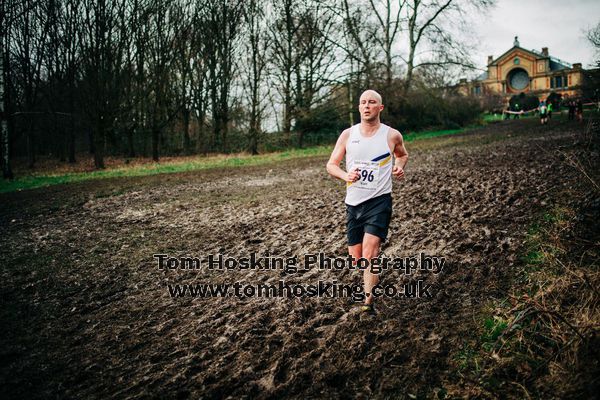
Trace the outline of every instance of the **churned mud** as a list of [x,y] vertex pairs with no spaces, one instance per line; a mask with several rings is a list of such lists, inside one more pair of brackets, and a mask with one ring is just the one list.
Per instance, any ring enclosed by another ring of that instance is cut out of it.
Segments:
[[421,273],[409,277],[396,270],[383,273],[382,284],[399,285],[420,276],[434,288],[432,298],[380,298],[375,316],[357,313],[350,298],[214,298],[170,297],[168,284],[227,283],[240,282],[248,284],[287,282],[306,285],[324,281],[350,284],[361,281],[358,272],[312,268],[295,273],[278,270],[159,270],[154,254],[161,253],[176,257],[221,254],[236,258],[257,254],[290,257],[322,252],[331,257],[346,255],[344,184],[327,176],[324,157],[287,161],[264,166],[136,178],[103,180],[0,195],[2,329],[0,356],[0,384],[3,398],[375,398],[434,397],[440,387],[461,387],[453,358],[467,336],[476,331],[477,314],[486,303],[502,297],[509,288],[527,229],[537,212],[552,205],[556,195],[582,179],[577,171],[562,161],[559,150],[568,153],[584,126],[557,122],[543,128],[534,120],[503,122],[459,136],[407,143],[410,158],[404,181],[394,183],[393,198],[394,208],[388,243],[383,248],[388,257],[404,257],[424,253],[446,259],[441,274]]

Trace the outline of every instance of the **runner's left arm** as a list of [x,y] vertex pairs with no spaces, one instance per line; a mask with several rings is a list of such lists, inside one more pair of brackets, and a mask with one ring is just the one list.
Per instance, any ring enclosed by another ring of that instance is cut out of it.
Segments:
[[394,145],[394,155],[395,159],[394,166],[392,170],[392,174],[397,178],[400,179],[404,177],[404,169],[407,163],[408,159],[408,153],[404,145],[403,137],[399,131],[393,129],[392,136],[392,141]]

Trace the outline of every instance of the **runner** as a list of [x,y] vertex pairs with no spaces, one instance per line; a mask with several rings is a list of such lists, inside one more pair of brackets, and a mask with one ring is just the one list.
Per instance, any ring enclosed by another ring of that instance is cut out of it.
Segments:
[[542,125],[547,124],[548,120],[548,113],[547,115],[548,110],[546,105],[544,101],[543,101],[539,104],[538,108],[540,116],[540,121]]
[[[408,159],[408,154],[404,146],[402,135],[396,130],[380,122],[380,114],[384,107],[381,96],[373,90],[367,90],[360,96],[359,107],[361,122],[343,131],[339,137],[327,165],[327,170],[329,174],[346,182],[347,234],[349,254],[356,259],[363,257],[369,260],[378,257],[380,244],[386,240],[392,212],[392,175],[399,179],[404,178],[404,168]],[[373,305],[374,298],[370,294],[373,288],[379,281],[379,276],[365,269],[363,274],[365,298],[365,303],[361,309],[367,312],[374,312]],[[346,155],[346,172],[338,165]]]

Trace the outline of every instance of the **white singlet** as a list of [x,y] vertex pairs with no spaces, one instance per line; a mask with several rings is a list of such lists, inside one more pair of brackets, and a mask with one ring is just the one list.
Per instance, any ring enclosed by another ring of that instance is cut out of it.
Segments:
[[352,183],[348,182],[345,203],[352,206],[355,206],[365,201],[383,194],[391,193],[392,189],[392,155],[388,143],[389,126],[382,124],[376,133],[370,137],[363,136],[360,131],[360,123],[351,127],[349,137],[346,146],[346,168],[349,173],[354,167],[359,168],[360,179]]

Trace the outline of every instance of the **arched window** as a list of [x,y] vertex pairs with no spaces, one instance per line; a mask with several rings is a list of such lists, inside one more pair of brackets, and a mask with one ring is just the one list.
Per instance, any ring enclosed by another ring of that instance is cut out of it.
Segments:
[[526,71],[520,68],[515,68],[510,72],[508,77],[508,81],[510,88],[516,91],[520,91],[526,89],[529,85],[529,77]]

